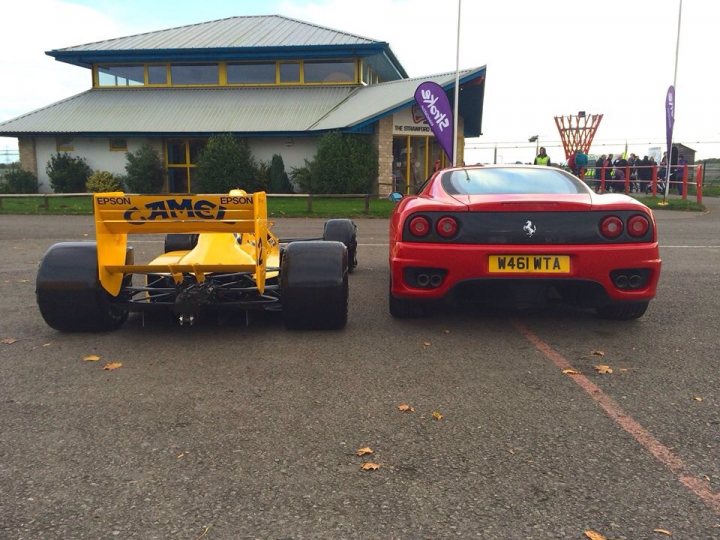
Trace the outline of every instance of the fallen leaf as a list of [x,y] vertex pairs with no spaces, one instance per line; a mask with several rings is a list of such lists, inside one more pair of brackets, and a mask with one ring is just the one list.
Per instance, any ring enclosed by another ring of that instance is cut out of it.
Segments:
[[370,462],[365,462],[361,465],[361,469],[366,471],[379,469],[380,465],[376,463]]
[[604,351],[596,350],[591,352],[591,355],[602,357],[606,356],[605,355]]
[[600,364],[602,365],[595,365],[594,368],[599,374],[612,374],[613,370],[610,366]]
[[415,412],[415,410],[413,407],[408,404],[404,403],[403,403],[399,405],[398,408],[401,412]]
[[431,346],[432,345],[431,342],[427,341],[426,341],[424,342],[423,343],[423,347],[425,347],[426,348]]
[[13,338],[5,338],[0,341],[4,344],[10,345],[18,341],[17,339]]
[[93,362],[99,361],[101,357],[97,355],[88,355],[84,357],[83,358],[84,361]]
[[661,529],[657,528],[653,530],[653,532],[661,534],[668,536],[672,536],[672,532],[669,531],[665,529]]
[[123,364],[120,362],[109,362],[104,365],[103,369],[106,370],[115,370],[121,368]]
[[563,369],[562,372],[563,374],[570,375],[579,375],[582,373],[578,371],[573,369]]
[[369,447],[364,447],[357,450],[356,450],[355,454],[358,456],[362,456],[372,454],[375,452]]
[[694,399],[695,401],[702,402],[703,400],[703,398],[699,396],[695,396]]
[[182,452],[176,456],[176,459],[180,459],[182,458],[187,454],[184,452]]
[[443,415],[438,411],[434,411],[432,414],[432,416],[435,420],[439,420],[438,421],[443,419]]
[[607,540],[607,538],[603,535],[602,534],[592,530],[586,530],[584,533],[587,538],[591,540]]
[[43,344],[43,347],[48,347],[52,344],[50,343],[47,343]]
[[452,331],[445,329],[447,330],[443,330],[443,334],[450,334],[451,332]]

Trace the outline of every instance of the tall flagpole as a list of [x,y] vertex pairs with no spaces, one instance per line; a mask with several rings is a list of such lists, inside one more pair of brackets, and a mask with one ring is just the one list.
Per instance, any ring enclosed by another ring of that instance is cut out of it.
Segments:
[[[676,95],[677,85],[676,87],[680,39],[682,7],[682,0],[679,0],[678,24],[676,46],[673,85],[673,90],[674,94],[673,99],[673,116],[676,112]],[[670,154],[667,157],[666,172],[666,183],[663,203],[667,205],[667,200],[669,192],[673,142],[673,135],[671,131],[670,136],[670,144],[668,150]]]
[[458,16],[457,33],[456,56],[456,71],[455,78],[454,101],[454,109],[453,120],[454,124],[453,131],[453,166],[457,166],[458,160],[458,119],[459,97],[459,68],[460,46],[460,32],[461,10],[461,0],[458,0]]

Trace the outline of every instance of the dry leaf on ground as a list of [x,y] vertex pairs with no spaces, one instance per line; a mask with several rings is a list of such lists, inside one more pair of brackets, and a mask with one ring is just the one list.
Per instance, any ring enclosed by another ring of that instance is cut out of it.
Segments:
[[567,368],[569,369],[563,369],[562,372],[563,374],[570,375],[579,375],[582,373],[576,370],[572,369]]
[[109,362],[104,365],[103,369],[106,370],[115,370],[120,368],[124,365],[120,362]]
[[613,370],[609,365],[605,365],[601,364],[602,365],[595,365],[594,368],[599,374],[612,374]]
[[426,348],[430,347],[432,344],[432,343],[428,341],[424,341],[426,342],[423,342],[423,347]]
[[591,540],[607,540],[607,538],[603,535],[602,534],[592,530],[586,530],[584,533],[587,538]]
[[399,405],[398,408],[401,412],[415,412],[415,410],[413,407],[408,404],[404,403],[403,403]]
[[653,532],[661,534],[668,536],[672,536],[672,532],[669,531],[669,530],[657,528],[653,530]]
[[354,453],[358,456],[362,456],[372,454],[375,452],[369,447],[362,447],[364,448],[360,448]]
[[604,357],[605,355],[606,354],[602,351],[599,350],[595,350],[591,352],[591,355],[595,356]]
[[101,357],[97,355],[88,355],[84,357],[83,358],[84,361],[93,362],[99,361]]
[[367,471],[380,469],[380,465],[376,463],[370,462],[365,462],[361,465],[361,469]]
[[703,398],[699,396],[695,396],[694,399],[695,401],[699,401],[699,402],[703,401]]
[[4,344],[10,345],[18,341],[17,339],[13,338],[5,338],[0,341]]
[[443,419],[443,415],[438,411],[434,411],[432,414],[432,416],[435,420],[439,420],[438,421]]

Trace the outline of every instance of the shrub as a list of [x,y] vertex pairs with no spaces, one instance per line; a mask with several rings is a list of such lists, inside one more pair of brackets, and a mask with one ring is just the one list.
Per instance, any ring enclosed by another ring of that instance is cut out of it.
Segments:
[[68,153],[57,153],[51,157],[46,167],[46,171],[50,180],[51,186],[56,193],[76,193],[85,192],[85,187],[88,177],[92,174],[92,170],[88,165],[84,158],[70,156]]
[[86,184],[87,191],[93,193],[122,191],[123,189],[121,181],[108,171],[95,171],[89,178]]
[[38,180],[35,174],[31,172],[23,170],[17,165],[13,165],[5,172],[0,181],[0,193],[29,194],[38,193],[39,187]]
[[269,182],[268,191],[271,193],[293,193],[293,187],[286,172],[283,160],[281,156],[275,153],[272,158],[269,173]]
[[136,152],[128,152],[126,155],[127,162],[125,168],[127,174],[125,178],[125,183],[129,192],[145,194],[152,193],[157,193],[161,191],[164,183],[164,174],[162,162],[156,150],[145,142]]
[[253,192],[263,188],[264,184],[258,177],[258,167],[253,158],[246,141],[240,140],[229,133],[211,137],[199,156],[196,171],[198,188],[202,191],[208,193],[226,193],[235,188],[240,188],[249,192]]
[[349,134],[332,133],[322,137],[318,144],[318,149],[313,161],[307,164],[310,174],[310,193],[371,193],[377,174],[377,154],[370,142],[368,137]]

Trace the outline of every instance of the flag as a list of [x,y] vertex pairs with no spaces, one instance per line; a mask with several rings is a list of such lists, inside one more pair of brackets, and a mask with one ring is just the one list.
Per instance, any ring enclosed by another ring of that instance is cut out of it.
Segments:
[[448,157],[450,162],[453,162],[453,114],[446,94],[442,87],[436,83],[431,81],[422,82],[416,89],[415,94],[415,99],[422,111],[433,133]]
[[666,99],[666,131],[668,164],[670,162],[672,151],[672,141],[674,121],[675,111],[675,90],[672,84],[668,89]]

